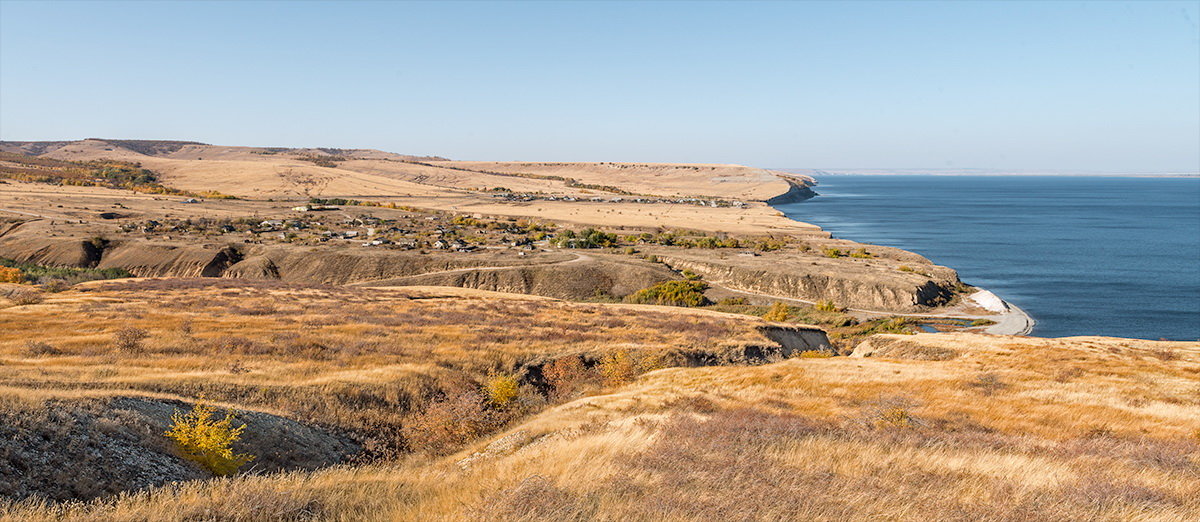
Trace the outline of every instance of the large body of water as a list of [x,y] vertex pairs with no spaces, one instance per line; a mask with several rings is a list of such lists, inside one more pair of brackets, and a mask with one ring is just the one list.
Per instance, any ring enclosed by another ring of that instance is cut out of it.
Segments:
[[837,175],[818,178],[820,196],[804,202],[776,205],[792,219],[816,224],[840,238],[900,248],[922,254],[934,262],[957,269],[963,282],[990,290],[1027,311],[1038,323],[1032,335],[1051,337],[1079,335],[1099,335],[1151,339],[1200,340],[1200,178],[937,176],[897,176]]

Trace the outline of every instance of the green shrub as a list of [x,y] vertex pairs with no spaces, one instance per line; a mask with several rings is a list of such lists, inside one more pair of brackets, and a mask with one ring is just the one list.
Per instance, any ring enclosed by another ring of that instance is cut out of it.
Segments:
[[[5,268],[18,270],[21,274],[24,281],[46,283],[56,280],[65,281],[68,285],[86,281],[133,277],[133,275],[124,269],[116,268],[97,269],[91,268],[53,267],[19,262],[5,258],[0,258],[0,272],[11,275],[11,270],[2,270]],[[90,241],[94,244],[98,241],[104,241],[100,238],[94,238]]]
[[703,293],[709,288],[706,282],[692,280],[666,281],[638,291],[627,298],[629,302],[643,304],[650,304],[691,307],[703,306],[710,303]]
[[822,251],[823,255],[830,258],[838,258],[842,257],[846,254],[839,249],[833,248],[824,248]]
[[888,333],[907,334],[914,333],[913,328],[918,322],[910,318],[902,317],[893,317],[879,320],[867,328],[863,335],[868,335],[878,333]]
[[613,247],[617,246],[619,238],[616,234],[607,233],[591,228],[587,228],[577,232],[570,230],[563,231],[552,243],[561,248],[589,249]]
[[764,252],[775,251],[782,249],[787,245],[787,239],[768,238],[757,241],[755,245],[756,249]]
[[829,358],[834,357],[832,353],[826,351],[816,350],[804,350],[797,355],[798,358],[806,359],[819,358]]

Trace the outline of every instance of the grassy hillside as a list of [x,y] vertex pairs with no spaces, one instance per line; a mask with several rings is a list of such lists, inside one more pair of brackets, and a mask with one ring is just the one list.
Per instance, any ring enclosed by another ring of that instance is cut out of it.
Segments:
[[424,520],[715,520],[719,519],[1064,520],[1194,520],[1200,513],[1200,440],[1198,436],[1200,349],[1194,344],[1097,339],[1035,340],[962,334],[903,336],[907,347],[889,358],[797,358],[764,366],[663,369],[608,393],[581,398],[541,413],[497,436],[449,457],[414,456],[396,463],[197,483],[93,504],[58,507],[30,504],[8,507],[12,520],[54,516],[72,520],[106,517],[133,520],[233,519]]
[[204,197],[229,197],[212,191],[191,192],[169,188],[161,183],[159,174],[135,162],[106,159],[98,159],[86,161],[69,161],[0,151],[0,178],[28,182],[80,186],[93,186],[132,190],[144,193]]
[[[790,352],[762,334],[763,320],[726,314],[567,303],[556,300],[453,289],[369,289],[212,279],[97,281],[33,299],[25,288],[0,298],[0,425],[18,427],[3,433],[0,483],[23,484],[15,489],[0,486],[0,497],[19,498],[40,494],[56,499],[84,498],[195,477],[162,436],[172,412],[183,411],[199,399],[248,419],[245,439],[237,450],[258,456],[254,471],[309,469],[340,462],[388,459],[415,451],[445,453],[556,403],[624,383],[646,371],[669,366],[778,360]],[[96,447],[99,458],[83,458],[74,446]],[[57,463],[77,466],[74,475],[59,477]],[[145,478],[163,466],[160,461],[174,462],[159,478]],[[126,462],[110,460],[113,453],[140,455]]]

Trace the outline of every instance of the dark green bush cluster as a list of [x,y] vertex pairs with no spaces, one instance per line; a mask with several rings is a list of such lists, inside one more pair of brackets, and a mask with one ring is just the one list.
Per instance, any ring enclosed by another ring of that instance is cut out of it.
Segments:
[[580,248],[584,249],[613,247],[618,245],[618,236],[615,234],[607,233],[591,228],[586,228],[579,232],[570,230],[566,230],[559,234],[552,242],[557,246],[563,248]]
[[88,268],[54,267],[18,262],[7,258],[0,258],[0,267],[15,268],[22,273],[26,281],[37,283],[49,283],[55,281],[61,281],[71,284],[87,281],[133,277],[132,273],[120,268],[110,268],[100,269]]
[[96,162],[88,162],[89,165],[94,165],[96,169],[96,175],[118,185],[144,185],[155,184],[159,181],[157,175],[135,163],[108,161],[98,161]]
[[687,248],[704,248],[708,249],[727,248],[739,248],[744,246],[741,241],[735,238],[709,236],[699,232],[669,231],[671,232],[660,232],[656,234],[647,233],[625,236],[624,240],[632,243],[655,244],[667,246],[677,246]]
[[711,303],[703,293],[708,289],[708,284],[698,280],[684,280],[682,281],[666,281],[638,291],[627,298],[628,301],[633,303],[693,307],[704,306]]
[[298,155],[297,159],[310,162],[317,166],[324,167],[333,168],[337,167],[339,163],[346,160],[344,157],[308,154]]

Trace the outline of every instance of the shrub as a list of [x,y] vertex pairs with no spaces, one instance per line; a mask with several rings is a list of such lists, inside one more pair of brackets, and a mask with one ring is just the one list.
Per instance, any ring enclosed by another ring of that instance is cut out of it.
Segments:
[[194,405],[191,412],[186,413],[178,412],[172,415],[172,427],[165,434],[175,442],[183,455],[218,476],[226,476],[235,474],[239,468],[255,458],[253,455],[233,453],[232,444],[240,439],[245,426],[233,426],[234,418],[231,412],[221,419],[214,418],[215,407],[199,402]]
[[43,302],[44,298],[41,292],[29,290],[24,290],[10,294],[9,298],[18,306],[38,304]]
[[125,327],[117,330],[114,334],[114,345],[118,350],[126,352],[139,352],[143,348],[142,343],[149,335],[147,331],[141,328],[129,327]]
[[829,352],[818,350],[805,350],[801,352],[796,356],[803,359],[824,358],[829,358],[833,357],[833,354]]
[[1062,383],[1066,383],[1084,375],[1085,371],[1081,368],[1077,367],[1073,367],[1061,370],[1055,375],[1055,381]]
[[823,248],[822,252],[826,257],[835,258],[843,257],[845,254],[841,250],[834,248]]
[[899,271],[906,272],[915,272],[915,269],[907,265],[900,265],[898,268]]
[[849,254],[850,257],[855,258],[870,258],[874,257],[873,254],[868,253],[865,248],[860,248]]
[[556,399],[565,399],[574,396],[586,383],[592,376],[584,365],[582,359],[575,356],[561,358],[546,365],[543,369],[543,377],[552,388],[552,397]]
[[606,386],[615,387],[632,381],[638,374],[638,366],[632,355],[628,351],[620,350],[622,351],[613,352],[605,356],[599,363],[599,370]]
[[1169,348],[1163,348],[1159,349],[1154,349],[1150,351],[1150,355],[1164,361],[1170,361],[1178,359],[1179,355],[1176,350]]
[[1007,388],[1008,384],[1004,383],[996,373],[988,373],[977,375],[976,378],[969,382],[968,385],[978,390],[985,395],[990,396],[1001,390]]
[[868,406],[866,414],[866,420],[869,426],[877,429],[898,428],[911,428],[924,424],[909,411],[917,404],[907,398],[899,397],[884,397],[872,402]]
[[787,245],[787,239],[769,238],[765,238],[760,240],[755,244],[755,248],[760,251],[766,252],[779,250],[783,248]]
[[14,267],[8,267],[0,266],[0,283],[22,283],[24,279],[22,271]]
[[[0,267],[18,270],[22,275],[24,281],[31,282],[48,282],[56,280],[65,281],[68,285],[86,281],[106,279],[127,278],[133,275],[124,269],[114,268],[97,269],[92,268],[54,267],[18,262],[12,259],[0,258]],[[93,244],[103,240],[98,237],[88,241]],[[4,282],[1,278],[0,282]]]
[[484,399],[476,392],[470,391],[447,396],[433,402],[424,410],[411,416],[403,426],[402,431],[408,445],[412,450],[429,452],[435,454],[444,454],[455,450],[464,444],[491,431],[502,422],[484,407]]
[[814,304],[814,308],[819,311],[826,312],[837,312],[842,310],[831,300],[821,300]]
[[25,346],[23,353],[29,356],[41,356],[60,355],[62,352],[50,344],[40,341],[28,341]]
[[508,374],[501,374],[490,377],[484,385],[484,389],[490,404],[499,407],[508,407],[519,395],[519,381],[515,376]]
[[56,293],[62,292],[70,289],[72,285],[67,281],[59,279],[53,279],[42,285],[42,289],[47,292]]
[[705,297],[704,293],[708,288],[708,284],[701,281],[666,281],[638,291],[630,296],[628,300],[634,303],[692,307],[702,306],[709,304],[709,300]]
[[617,246],[619,239],[617,235],[612,233],[607,233],[591,228],[587,228],[579,232],[575,232],[571,230],[566,230],[562,233],[552,243],[561,248],[573,248],[584,249],[614,247]]
[[786,321],[792,314],[791,308],[782,302],[774,302],[763,316],[763,319],[768,321],[781,322]]

